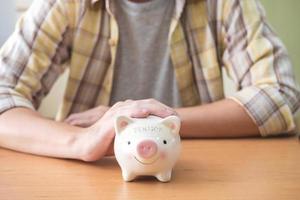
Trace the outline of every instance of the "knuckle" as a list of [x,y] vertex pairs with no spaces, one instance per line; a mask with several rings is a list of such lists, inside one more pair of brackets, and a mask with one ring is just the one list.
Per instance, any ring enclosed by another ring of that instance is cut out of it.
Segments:
[[157,99],[151,98],[150,97],[149,102],[155,104],[153,103],[158,103],[158,101],[156,100]]
[[123,105],[123,102],[121,101],[117,102],[113,105],[113,108],[119,107]]
[[138,106],[140,105],[139,101],[135,101],[131,100],[127,102],[127,106],[131,107],[132,108],[140,107]]
[[132,103],[134,101],[132,99],[128,99],[124,102],[127,103]]
[[155,102],[156,101],[152,98],[150,98],[148,99],[142,100],[143,102],[151,104]]

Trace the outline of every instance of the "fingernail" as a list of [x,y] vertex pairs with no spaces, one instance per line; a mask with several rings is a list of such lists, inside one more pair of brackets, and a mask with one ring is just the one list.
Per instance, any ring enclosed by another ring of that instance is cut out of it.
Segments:
[[146,109],[141,109],[143,110],[139,110],[131,114],[131,117],[137,118],[141,118],[146,117],[149,115],[149,111]]
[[149,112],[149,110],[147,109],[143,109],[140,111],[144,114],[148,114]]

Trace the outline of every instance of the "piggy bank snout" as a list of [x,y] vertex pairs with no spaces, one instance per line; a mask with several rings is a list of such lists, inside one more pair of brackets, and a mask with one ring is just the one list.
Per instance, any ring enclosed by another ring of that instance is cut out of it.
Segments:
[[158,151],[158,147],[156,143],[154,141],[150,140],[143,140],[145,141],[141,141],[137,146],[137,152],[140,157],[146,159],[148,159],[156,155],[157,151]]

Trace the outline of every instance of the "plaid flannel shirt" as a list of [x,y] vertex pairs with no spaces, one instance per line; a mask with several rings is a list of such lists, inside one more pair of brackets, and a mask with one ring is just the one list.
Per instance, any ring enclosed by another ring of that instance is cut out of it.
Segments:
[[[233,96],[227,97],[234,100],[244,108],[259,128],[262,136],[291,132],[295,127],[293,115],[299,107],[300,95],[293,76],[292,66],[282,43],[272,30],[266,21],[264,10],[259,2],[254,0],[177,0],[169,32],[170,55],[173,65],[183,105],[185,107],[210,103],[224,98],[221,68],[225,68],[228,75],[234,81],[237,91]],[[98,105],[108,105],[112,89],[115,59],[119,36],[118,28],[114,13],[114,8],[109,0],[35,0],[29,10],[19,21],[15,31],[0,51],[0,113],[15,107],[37,108],[43,98],[49,91],[57,78],[65,69],[69,67],[70,72],[63,102],[57,115],[57,120],[61,120],[72,113],[83,111]]]

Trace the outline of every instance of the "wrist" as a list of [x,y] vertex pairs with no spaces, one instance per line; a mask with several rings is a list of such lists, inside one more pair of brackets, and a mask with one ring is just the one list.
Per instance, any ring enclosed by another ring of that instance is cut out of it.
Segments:
[[84,147],[86,142],[84,141],[86,136],[88,132],[87,128],[73,127],[75,128],[71,131],[73,132],[69,134],[71,138],[69,139],[68,143],[68,147],[71,151],[72,158],[75,159],[79,160],[83,160],[84,152]]
[[88,162],[93,161],[95,161],[105,156],[114,137],[114,129],[110,128],[107,124],[101,120],[95,124],[94,125],[87,128],[84,128],[78,132],[74,143],[74,148],[73,146],[76,156],[77,154],[77,159]]

